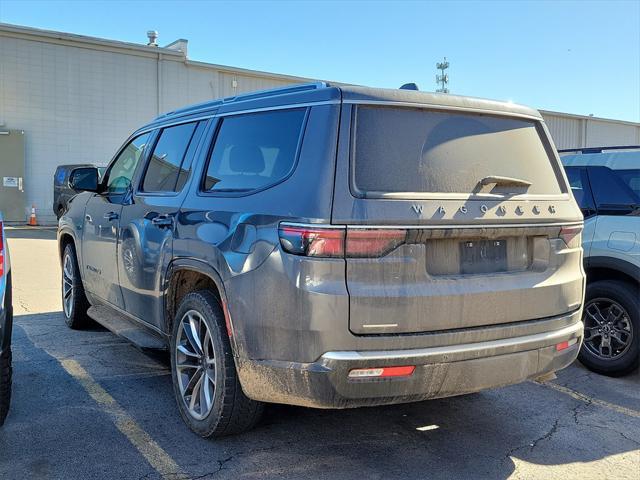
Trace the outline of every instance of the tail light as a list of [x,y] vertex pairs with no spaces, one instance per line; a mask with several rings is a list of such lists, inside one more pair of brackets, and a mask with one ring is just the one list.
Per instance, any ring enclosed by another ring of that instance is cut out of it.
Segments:
[[582,226],[570,226],[568,227],[562,227],[560,231],[559,236],[565,243],[568,248],[578,248],[581,244],[581,235],[583,228]]
[[4,247],[3,228],[3,224],[4,223],[0,222],[0,277],[4,276],[5,264],[4,266],[5,261],[4,256]]
[[365,258],[380,257],[385,255],[404,243],[406,239],[407,230],[393,229],[367,229],[324,226],[306,226],[286,224],[282,224],[279,229],[280,242],[282,247],[286,252],[302,256],[332,258]]
[[346,257],[381,257],[392,251],[405,242],[407,233],[406,230],[392,229],[347,229],[346,238]]
[[280,242],[283,249],[289,253],[302,256],[315,257],[335,258],[344,256],[345,231],[344,228],[335,228],[286,225],[282,225],[279,229]]

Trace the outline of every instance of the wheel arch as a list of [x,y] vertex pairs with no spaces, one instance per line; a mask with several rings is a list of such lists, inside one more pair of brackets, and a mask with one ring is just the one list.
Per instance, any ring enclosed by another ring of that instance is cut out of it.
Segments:
[[190,292],[205,289],[211,291],[219,302],[225,317],[226,332],[230,339],[233,350],[237,352],[233,325],[227,306],[227,299],[222,278],[215,269],[208,264],[194,259],[176,259],[168,267],[164,281],[165,288],[164,301],[165,325],[166,333],[170,335],[173,327],[172,323],[180,302],[183,297]]
[[625,282],[640,287],[640,267],[636,266],[631,263],[617,258],[609,257],[590,257],[585,260],[585,270],[587,277],[587,283],[603,280],[616,280]]
[[76,251],[76,256],[79,256],[76,239],[72,232],[68,230],[63,230],[58,233],[58,241],[59,259],[62,263],[62,258],[66,247],[69,243],[73,244]]

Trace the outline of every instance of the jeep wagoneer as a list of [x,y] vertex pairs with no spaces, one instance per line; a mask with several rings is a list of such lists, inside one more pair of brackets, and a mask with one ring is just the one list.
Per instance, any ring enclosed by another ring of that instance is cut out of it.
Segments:
[[582,215],[572,196],[547,129],[538,111],[508,103],[411,91],[308,84],[226,98],[170,112],[135,131],[116,154],[100,181],[96,168],[76,169],[71,187],[78,191],[60,220],[58,234],[63,271],[62,296],[67,323],[79,329],[89,317],[144,348],[166,348],[170,355],[178,410],[191,429],[202,436],[223,435],[246,430],[258,420],[264,401],[322,408],[340,408],[399,403],[464,394],[535,378],[565,367],[576,358],[583,334],[581,314],[585,283],[581,245]]

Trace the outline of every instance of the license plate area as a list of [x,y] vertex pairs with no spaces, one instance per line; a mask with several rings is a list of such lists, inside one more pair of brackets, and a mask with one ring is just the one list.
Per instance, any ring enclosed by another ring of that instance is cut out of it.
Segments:
[[504,272],[508,271],[507,251],[507,240],[503,239],[492,239],[488,240],[467,240],[460,242],[459,246],[460,254],[460,273],[465,274],[476,274],[500,272]]

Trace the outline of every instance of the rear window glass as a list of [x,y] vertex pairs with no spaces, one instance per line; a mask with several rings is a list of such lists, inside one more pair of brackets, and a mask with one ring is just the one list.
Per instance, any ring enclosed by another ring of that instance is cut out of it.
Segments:
[[[361,106],[357,108],[354,150],[353,180],[356,191],[377,194],[399,193],[494,194],[562,194],[557,174],[534,121],[489,115],[446,112],[406,108]],[[530,182],[530,187],[491,184],[481,185],[479,181],[488,177],[506,177]]]

